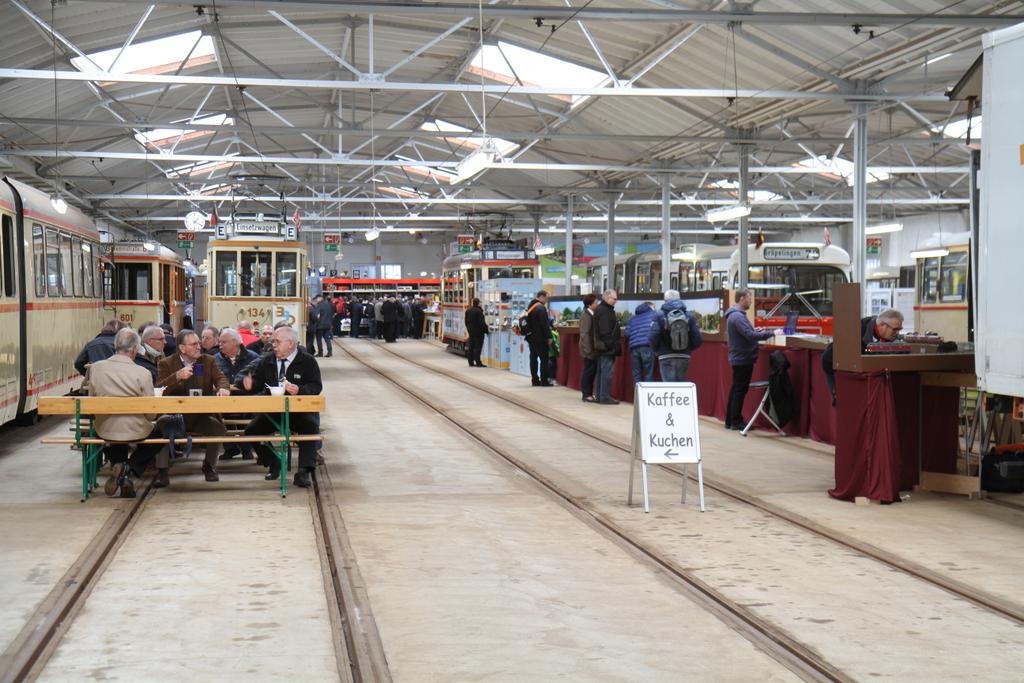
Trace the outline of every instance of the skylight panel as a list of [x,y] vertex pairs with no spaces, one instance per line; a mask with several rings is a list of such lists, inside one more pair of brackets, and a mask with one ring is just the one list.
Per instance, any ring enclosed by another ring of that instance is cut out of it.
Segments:
[[972,140],[977,140],[982,138],[982,116],[977,116],[972,118],[966,118],[951,122],[942,129],[942,133],[948,137],[955,138],[966,139],[968,125],[970,128]]
[[[765,190],[748,189],[748,199],[755,201],[770,201],[781,200],[782,196],[776,193]],[[718,189],[737,190],[729,193],[734,197],[738,197],[738,193],[739,185],[738,181],[726,179],[723,179],[709,184],[709,187]]]
[[[810,157],[794,164],[794,166],[806,168],[823,176],[836,180],[843,179],[848,185],[853,186],[854,165],[852,161],[838,157],[833,158],[826,155],[819,155],[814,157]],[[866,179],[868,184],[879,181],[883,181],[889,179],[889,174],[884,172],[867,172]]]
[[153,40],[131,44],[122,54],[120,47],[89,54],[87,58],[77,57],[71,60],[73,65],[81,71],[95,71],[93,63],[105,71],[121,74],[130,73],[146,73],[151,74],[172,73],[177,70],[182,61],[189,57],[186,68],[212,63],[216,61],[213,39],[197,30]]
[[[471,133],[471,130],[443,120],[437,119],[436,120],[422,124],[419,129],[444,133],[449,132],[462,134]],[[483,143],[483,137],[479,135],[455,135],[443,138],[461,147],[466,147],[471,150],[480,148]],[[503,139],[489,136],[503,158],[518,149],[519,145],[513,142]]]
[[431,178],[444,183],[450,183],[455,176],[451,173],[438,168],[426,166],[408,157],[398,156],[397,158],[408,163],[400,168],[407,173],[417,176]]
[[198,162],[185,164],[165,171],[166,177],[171,179],[176,178],[187,177],[204,173],[211,173],[217,170],[234,166],[236,162],[232,161],[223,161],[219,162],[212,161],[208,162]]
[[[180,140],[185,141],[213,135],[214,131],[203,130],[187,131],[189,130],[168,128],[169,129],[157,129],[134,134],[135,139],[142,144],[157,147]],[[234,120],[223,113],[210,116],[198,118],[190,123],[208,125],[234,125]],[[178,123],[188,123],[187,119]]]
[[[507,84],[518,84],[517,77],[525,86],[553,87],[600,87],[608,82],[607,74],[534,51],[503,42],[496,45],[486,45],[475,54],[468,70],[473,73]],[[557,99],[573,103],[587,96],[573,96],[551,95]]]

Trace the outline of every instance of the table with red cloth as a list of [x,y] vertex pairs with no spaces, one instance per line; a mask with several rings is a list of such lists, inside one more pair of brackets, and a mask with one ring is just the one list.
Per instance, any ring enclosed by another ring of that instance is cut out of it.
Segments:
[[[787,348],[761,345],[752,381],[767,380],[770,371],[769,356],[772,351],[782,350],[791,364],[789,372],[799,411],[795,419],[783,429],[788,435],[807,436],[817,441],[833,444],[836,431],[836,414],[821,366],[821,349]],[[701,415],[712,416],[724,421],[732,379],[726,342],[706,341],[692,355],[687,377],[697,385],[698,409]],[[561,346],[557,378],[558,384],[580,390],[583,362],[578,348],[579,334],[578,328],[560,328]],[[633,401],[632,367],[627,342],[623,339],[623,353],[616,358],[611,394],[613,398],[629,402]],[[749,420],[763,396],[761,390],[753,390],[748,393],[744,406],[744,414]],[[761,418],[755,426],[770,430],[770,425]],[[661,379],[656,366],[655,379]]]
[[837,434],[835,454],[835,486],[828,494],[845,501],[861,497],[885,503],[897,502],[900,490],[908,490],[918,483],[920,470],[951,474],[956,472],[959,390],[954,387],[922,386],[919,372],[870,372],[858,373],[836,371],[837,407],[841,428]]

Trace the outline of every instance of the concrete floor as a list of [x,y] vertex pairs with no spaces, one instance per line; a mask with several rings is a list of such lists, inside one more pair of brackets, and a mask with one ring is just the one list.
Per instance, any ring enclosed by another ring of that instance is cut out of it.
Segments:
[[[322,420],[330,435],[324,447],[338,502],[394,680],[791,680],[792,674],[734,630],[699,607],[661,572],[653,571],[445,421],[341,353],[321,362],[329,408]],[[652,470],[652,515],[625,506],[627,456],[465,387],[465,379],[519,396],[588,429],[628,443],[632,406],[584,406],[575,391],[533,389],[526,378],[488,369],[474,369],[431,344],[404,342],[386,348],[442,369],[455,383],[411,366],[367,341],[344,340],[344,347],[401,376],[405,386],[462,415],[463,422],[485,437],[516,445],[517,455],[636,538],[815,650],[854,679],[1020,680],[1024,629],[999,616],[740,503],[708,491],[708,513],[679,503],[679,479]],[[183,466],[144,512],[42,674],[44,680],[333,680],[339,677],[308,493],[293,489],[282,501],[254,467],[237,460],[223,465],[221,483],[203,483],[196,461]],[[1023,511],[946,496],[914,494],[909,504],[862,508],[827,498],[833,475],[830,449],[819,444],[754,435],[745,440],[706,419],[701,428],[706,474],[1019,605],[1023,599],[1015,586],[1024,567]],[[99,495],[83,505],[78,502],[78,453],[37,443],[45,433],[65,434],[66,424],[51,422],[47,428],[8,430],[0,438],[0,642],[5,648],[121,501]]]

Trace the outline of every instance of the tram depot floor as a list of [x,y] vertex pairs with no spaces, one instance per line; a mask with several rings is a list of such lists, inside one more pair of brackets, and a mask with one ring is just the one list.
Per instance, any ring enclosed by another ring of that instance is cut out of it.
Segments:
[[[666,566],[673,567],[830,665],[834,680],[1024,680],[1024,497],[1003,496],[999,502],[914,493],[908,502],[890,506],[858,506],[829,499],[833,453],[822,444],[755,433],[745,439],[713,420],[701,420],[705,477],[926,571],[977,591],[1007,608],[999,612],[733,498],[708,489],[706,513],[699,513],[692,482],[687,504],[680,504],[678,477],[651,469],[651,514],[626,506],[627,452],[633,407],[583,404],[575,390],[532,388],[527,377],[478,368],[428,342],[388,344],[344,338],[321,364],[327,398],[325,456],[333,496],[372,617],[364,614],[383,648],[387,668],[377,678],[405,681],[747,681],[798,680],[800,675],[755,638],[684,589]],[[283,500],[250,461],[222,462],[220,483],[205,483],[196,457],[172,471],[171,487],[155,493],[114,554],[38,675],[44,681],[344,680],[348,678],[335,629],[310,491],[292,488]],[[52,419],[30,428],[7,427],[0,438],[0,652],[5,656],[110,518],[123,512],[125,501],[98,494],[83,505],[78,500],[78,452],[37,443],[43,435],[65,435],[68,422]],[[663,563],[655,562],[606,529],[614,527]],[[514,454],[521,467],[503,460],[480,440]],[[541,417],[502,397],[528,404],[555,419]],[[603,437],[597,442],[566,425]],[[564,493],[555,496],[536,476]]]

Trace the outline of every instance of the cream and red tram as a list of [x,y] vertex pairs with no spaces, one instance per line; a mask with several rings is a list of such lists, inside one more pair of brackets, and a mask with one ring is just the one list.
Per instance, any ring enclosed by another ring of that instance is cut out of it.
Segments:
[[106,259],[103,276],[104,288],[104,315],[122,322],[135,329],[148,322],[168,323],[176,330],[181,329],[185,309],[186,293],[186,278],[182,258],[168,247],[153,242],[126,241],[103,245]]
[[305,280],[308,258],[305,246],[295,239],[294,227],[277,218],[267,215],[249,220],[237,215],[219,227],[217,237],[209,242],[207,257],[207,270],[205,315],[208,323],[217,327],[234,326],[245,319],[256,325],[286,321],[301,334],[306,320],[307,290]]
[[511,243],[499,242],[485,242],[478,251],[447,257],[442,264],[441,293],[442,325],[442,339],[451,349],[464,350],[468,337],[465,327],[465,313],[474,298],[478,297],[478,282],[499,278],[531,279],[540,277],[540,262],[534,251]]
[[99,236],[91,219],[73,207],[67,207],[63,214],[55,210],[48,195],[15,180],[4,178],[0,185],[0,424],[34,412],[39,396],[65,395],[81,381],[73,363],[84,344],[96,335],[102,325],[102,283],[99,272]]

